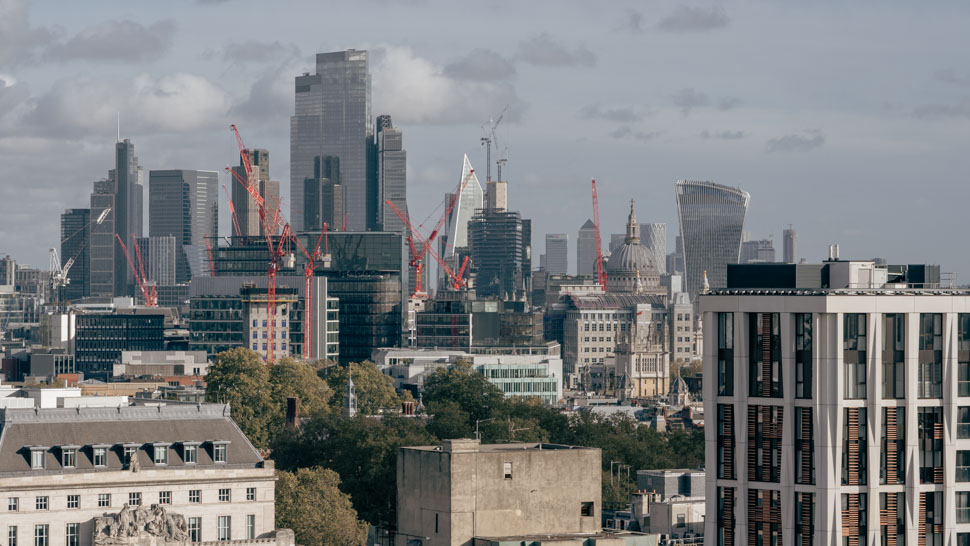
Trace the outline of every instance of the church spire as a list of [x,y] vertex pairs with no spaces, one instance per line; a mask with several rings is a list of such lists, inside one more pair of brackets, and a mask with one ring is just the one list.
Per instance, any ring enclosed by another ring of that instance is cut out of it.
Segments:
[[627,227],[625,242],[627,244],[639,244],[640,240],[639,235],[639,225],[638,225],[634,209],[634,200],[631,198],[630,205],[630,210]]

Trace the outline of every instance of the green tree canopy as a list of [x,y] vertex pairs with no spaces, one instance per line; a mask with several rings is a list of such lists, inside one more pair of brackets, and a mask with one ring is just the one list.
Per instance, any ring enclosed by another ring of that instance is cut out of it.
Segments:
[[462,410],[456,402],[446,400],[438,402],[430,402],[427,406],[427,411],[432,417],[427,426],[427,430],[440,440],[451,439],[469,438],[473,436],[473,431],[469,424],[469,414]]
[[320,413],[328,413],[330,400],[336,397],[327,383],[318,377],[316,371],[312,365],[285,358],[269,367],[269,381],[272,400],[280,409],[277,415],[276,426],[284,426],[282,421],[285,417],[286,399],[290,397],[298,397],[300,401],[300,417],[311,417]]
[[216,355],[206,377],[206,401],[230,403],[232,417],[235,422],[254,445],[258,447],[265,447],[269,445],[272,427],[271,420],[278,407],[273,401],[270,393],[268,368],[257,353],[245,348],[234,348]]
[[366,542],[368,526],[357,518],[357,514],[352,505],[350,496],[340,491],[340,476],[332,470],[315,467],[298,469],[293,473],[278,470],[275,495],[276,523],[277,528],[288,528],[294,530],[298,544],[329,545],[361,545]]
[[348,375],[353,378],[357,400],[357,410],[364,415],[375,415],[384,410],[399,410],[401,398],[397,395],[392,378],[382,373],[373,362],[366,361],[359,363],[352,363],[347,366],[341,366],[325,368],[320,371],[335,394],[331,401],[331,406],[338,409],[342,407],[347,383]]
[[426,378],[424,385],[424,398],[426,403],[435,402],[451,401],[456,403],[460,409],[469,415],[469,423],[473,427],[476,420],[489,418],[494,412],[503,408],[505,404],[504,394],[499,388],[491,383],[482,375],[473,369],[469,364],[460,361],[449,369],[439,369]]

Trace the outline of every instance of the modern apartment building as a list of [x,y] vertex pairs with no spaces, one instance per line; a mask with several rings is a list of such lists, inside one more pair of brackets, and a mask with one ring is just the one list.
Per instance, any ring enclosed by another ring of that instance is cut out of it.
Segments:
[[809,266],[784,265],[740,266],[727,287],[699,296],[704,326],[704,394],[706,421],[707,514],[705,536],[715,544],[775,544],[851,546],[912,544],[922,546],[967,544],[970,539],[970,291],[927,289],[914,279],[927,268],[909,266],[913,279],[896,273],[898,267],[836,260]]

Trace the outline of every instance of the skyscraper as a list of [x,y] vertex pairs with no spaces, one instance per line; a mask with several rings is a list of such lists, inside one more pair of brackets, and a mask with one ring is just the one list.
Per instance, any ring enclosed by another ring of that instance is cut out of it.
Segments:
[[[468,249],[468,225],[477,210],[484,207],[484,193],[467,155],[464,155],[462,171],[458,183],[467,180],[460,194],[446,193],[445,198],[445,204],[454,202],[451,212],[446,221],[444,234],[439,237],[440,249],[439,253],[449,264],[453,269],[457,266],[456,253],[457,249]],[[445,274],[439,269],[439,282]]]
[[176,240],[175,283],[189,282],[193,275],[200,275],[206,268],[206,236],[216,236],[218,224],[218,173],[213,171],[179,170],[152,170],[149,175],[150,210],[149,237],[174,236]]
[[[113,180],[106,179],[94,182],[93,191],[90,196],[90,213],[92,220],[90,224],[89,263],[89,284],[87,292],[89,296],[109,298],[115,295],[115,229],[115,197]],[[95,221],[105,215],[100,223]]]
[[[262,149],[249,149],[250,161],[253,169],[254,185],[264,201],[267,217],[271,218],[279,205],[280,191],[280,183],[276,181],[271,181],[269,173],[269,151]],[[256,201],[246,188],[239,182],[234,180],[232,187],[232,200],[240,230],[240,236],[259,236],[263,234],[259,213],[259,208]],[[233,168],[242,180],[246,179],[245,170],[242,165],[242,157],[240,157],[240,165]]]
[[471,266],[475,276],[475,291],[479,298],[496,297],[503,300],[513,300],[522,298],[526,294],[528,278],[525,270],[531,267],[531,263],[526,264],[526,246],[532,243],[524,238],[531,233],[531,225],[527,228],[522,224],[529,220],[523,220],[518,212],[499,210],[480,209],[468,224],[468,235],[471,252]]
[[564,275],[568,273],[568,234],[554,234],[546,234],[545,244],[546,254],[545,252],[546,260],[545,269],[549,275]]
[[666,223],[648,223],[640,225],[642,244],[650,251],[654,258],[654,262],[658,269],[660,274],[663,275],[667,273],[666,266]]
[[707,181],[693,181],[681,180],[675,183],[675,194],[685,262],[685,286],[692,299],[701,291],[705,272],[712,288],[726,287],[726,264],[738,262],[743,228],[750,195],[739,188],[733,188]]
[[587,219],[578,232],[577,245],[577,275],[583,275],[592,276],[596,274],[596,252],[595,225],[591,220]]
[[376,204],[378,228],[382,231],[405,232],[406,228],[404,223],[385,202],[390,201],[403,212],[407,213],[406,168],[406,152],[403,147],[403,140],[401,131],[393,126],[390,115],[382,115],[377,117],[376,132],[376,161],[377,195]]
[[153,236],[138,238],[137,242],[141,255],[142,263],[147,279],[156,283],[157,286],[171,286],[177,284],[177,266],[181,248],[177,244],[177,238],[171,234],[164,236]]
[[317,157],[339,157],[340,179],[344,190],[348,230],[363,230],[368,226],[367,171],[368,140],[373,140],[373,129],[370,114],[370,76],[368,72],[368,55],[367,51],[347,50],[316,55],[316,73],[299,75],[295,80],[295,111],[291,119],[291,226],[298,231],[319,229],[321,225],[311,225],[305,220],[306,180],[314,178],[314,163]]
[[73,258],[74,262],[67,275],[69,282],[63,292],[63,296],[66,301],[72,301],[87,297],[90,279],[89,273],[90,229],[91,218],[90,209],[84,208],[78,209],[66,209],[61,216],[60,254],[61,266],[65,266],[67,261]]
[[784,230],[783,235],[783,257],[785,263],[794,264],[797,260],[797,243],[798,235],[796,229],[795,231],[790,225],[789,228]]
[[775,251],[772,239],[762,239],[760,240],[748,240],[742,241],[740,254],[738,263],[744,264],[751,263],[770,263],[775,262]]
[[[115,233],[129,246],[134,238],[140,238],[143,233],[143,203],[144,191],[143,172],[134,154],[134,146],[128,138],[116,143],[116,156],[115,169],[109,174],[109,179],[113,180],[113,187],[115,198]],[[114,244],[114,295],[127,295],[133,293],[134,279],[131,275],[130,269],[120,244]]]

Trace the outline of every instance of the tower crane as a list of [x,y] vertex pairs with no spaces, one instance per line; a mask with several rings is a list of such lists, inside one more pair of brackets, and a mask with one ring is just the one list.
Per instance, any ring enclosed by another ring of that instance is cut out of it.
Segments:
[[147,307],[157,307],[157,289],[153,282],[149,281],[145,278],[143,266],[141,262],[140,250],[137,243],[132,235],[133,243],[138,257],[139,267],[137,270],[131,257],[127,247],[121,237],[116,232],[115,236],[122,249],[136,283],[140,290]]
[[[88,239],[83,242],[75,253],[61,266],[60,257],[56,248],[50,248],[50,274],[51,292],[57,304],[60,305],[60,301],[61,289],[70,283],[69,272],[75,263],[78,257],[90,241],[90,231]],[[103,210],[95,220],[94,225],[99,225],[103,223],[112,209],[109,207]],[[91,226],[86,226],[79,229],[61,241],[61,245],[83,231]]]
[[[312,352],[312,327],[313,291],[313,280],[316,264],[318,259],[324,268],[329,268],[331,264],[328,241],[328,225],[324,222],[320,235],[312,252],[308,252],[296,237],[292,238],[296,245],[307,258],[307,262],[304,267],[305,279],[304,329],[304,341],[303,345],[304,359],[309,360]],[[324,242],[324,253],[320,254],[320,242]]]
[[[486,160],[486,182],[491,182],[491,148],[496,139],[495,130],[501,122],[509,108],[507,104],[494,122],[490,117],[488,123],[481,125],[484,135],[480,140],[482,145],[486,146],[487,157]],[[499,179],[501,179],[501,172],[499,166]]]
[[444,271],[449,279],[452,289],[457,290],[467,287],[467,280],[462,277],[467,269],[469,257],[465,256],[464,260],[457,274],[448,264],[431,246],[430,242],[424,239],[417,230],[414,229],[406,213],[402,211],[389,200],[386,202],[407,227],[412,234],[412,236],[417,238],[426,252],[430,253]]

